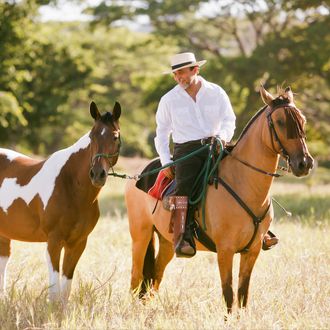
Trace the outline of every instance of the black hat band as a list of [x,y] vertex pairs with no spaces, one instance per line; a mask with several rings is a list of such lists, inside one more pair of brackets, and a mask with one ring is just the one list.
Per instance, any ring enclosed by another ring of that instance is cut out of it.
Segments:
[[190,62],[186,62],[182,63],[172,66],[172,70],[174,70],[187,65],[194,63],[193,61],[188,61]]

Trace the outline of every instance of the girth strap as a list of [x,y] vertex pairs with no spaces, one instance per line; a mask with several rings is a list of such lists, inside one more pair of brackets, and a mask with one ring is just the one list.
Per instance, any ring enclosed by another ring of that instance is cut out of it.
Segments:
[[267,214],[269,210],[271,203],[271,201],[264,213],[261,217],[257,217],[251,210],[243,201],[237,194],[223,179],[219,177],[218,179],[219,181],[224,187],[235,199],[245,211],[249,214],[253,221],[255,228],[254,227],[254,232],[252,237],[246,246],[242,249],[237,252],[241,253],[244,252],[248,252],[248,251],[254,240],[256,236],[259,226],[259,224],[263,221]]

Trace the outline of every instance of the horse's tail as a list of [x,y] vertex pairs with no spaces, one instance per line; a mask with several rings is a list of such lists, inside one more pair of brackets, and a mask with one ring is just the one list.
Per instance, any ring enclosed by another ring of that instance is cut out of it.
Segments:
[[154,230],[148,245],[144,260],[143,273],[144,280],[143,280],[140,293],[140,297],[143,297],[146,292],[152,287],[155,276],[155,239]]

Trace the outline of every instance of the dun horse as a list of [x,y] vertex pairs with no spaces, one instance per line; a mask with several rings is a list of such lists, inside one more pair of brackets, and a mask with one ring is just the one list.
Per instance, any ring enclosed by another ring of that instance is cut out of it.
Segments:
[[[97,196],[106,181],[108,170],[117,162],[120,145],[120,134],[118,120],[121,113],[121,106],[116,102],[112,113],[100,114],[96,105],[93,101],[90,106],[90,113],[96,122],[90,132],[85,135],[70,147],[56,152],[47,159],[42,161],[33,159],[13,151],[5,149],[0,149],[0,273],[1,289],[6,290],[6,268],[10,255],[10,240],[15,240],[31,242],[47,242],[47,260],[49,268],[49,297],[51,301],[62,298],[65,303],[69,297],[73,275],[76,265],[85,248],[88,236],[98,221],[99,211]],[[60,269],[60,254],[64,247],[64,255],[61,273]]]
[[[234,295],[232,287],[232,276],[233,258],[235,253],[241,253],[240,262],[238,292],[238,301],[239,307],[245,307],[247,303],[250,278],[254,265],[262,246],[263,238],[269,227],[273,216],[273,211],[270,194],[270,189],[279,160],[280,155],[287,159],[293,174],[298,177],[308,174],[313,165],[313,160],[308,151],[305,141],[305,135],[304,131],[305,119],[302,113],[294,106],[293,95],[289,87],[276,98],[262,88],[261,95],[266,106],[259,110],[246,126],[231,153],[221,161],[219,168],[219,176],[224,184],[220,184],[217,189],[213,186],[209,186],[207,193],[205,207],[206,233],[215,243],[223,293],[228,313],[232,310]],[[158,203],[154,212],[156,200],[152,197],[136,187],[134,182],[128,182],[126,189],[126,201],[128,212],[130,233],[132,238],[132,258],[131,289],[139,292],[141,297],[145,292],[145,286],[140,284],[149,283],[158,291],[165,268],[174,255],[172,244],[172,236],[169,232],[170,212],[163,208],[162,203]],[[256,221],[261,223],[255,224],[251,217],[234,196],[235,193],[255,216]],[[159,250],[156,258],[154,258],[154,235],[155,227],[159,238]],[[207,250],[201,243],[197,242],[197,250]],[[243,251],[247,246],[251,243],[247,251]],[[230,186],[228,191],[224,185]],[[229,192],[230,187],[234,194]]]

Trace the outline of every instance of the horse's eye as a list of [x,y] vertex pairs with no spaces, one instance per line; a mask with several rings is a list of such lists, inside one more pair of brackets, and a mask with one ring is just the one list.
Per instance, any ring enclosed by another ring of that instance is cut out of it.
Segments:
[[279,119],[275,122],[279,125],[277,126],[283,127],[284,125],[284,121],[281,119]]

